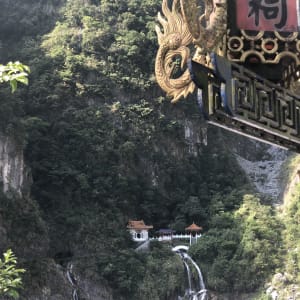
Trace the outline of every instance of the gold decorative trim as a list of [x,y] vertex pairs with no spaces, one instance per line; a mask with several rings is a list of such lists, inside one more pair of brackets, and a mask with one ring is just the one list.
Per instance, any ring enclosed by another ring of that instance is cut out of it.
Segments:
[[[282,64],[286,65],[292,62],[299,66],[300,64],[300,56],[299,52],[300,48],[299,41],[300,36],[298,32],[287,33],[259,31],[255,32],[249,32],[242,30],[237,34],[231,35],[231,30],[229,30],[227,38],[227,59],[233,62],[240,63],[245,63],[249,58],[256,57],[257,60],[256,64]],[[242,40],[244,43],[239,43],[242,47],[233,48],[232,45],[234,40]]]
[[[187,66],[187,61],[191,55],[188,46],[192,41],[192,36],[189,31],[186,23],[183,18],[178,0],[173,1],[171,10],[169,9],[167,0],[163,0],[162,7],[163,16],[158,12],[158,19],[163,29],[163,33],[158,25],[156,26],[156,30],[158,38],[159,47],[156,58],[155,67],[155,71],[156,79],[161,88],[172,98],[171,102],[177,102],[182,97],[187,97],[188,94],[194,92],[195,86],[190,76]],[[176,68],[180,76],[173,78]]]
[[224,55],[222,50],[223,38],[226,34],[227,22],[227,0],[199,0],[200,7],[197,0],[171,0],[171,8],[168,6],[169,0],[163,0],[162,5],[162,14],[158,13],[158,20],[161,26],[156,26],[156,30],[158,38],[159,47],[156,58],[155,67],[155,71],[156,79],[161,88],[172,98],[171,102],[176,102],[182,97],[186,97],[195,90],[195,86],[187,68],[187,62],[190,57],[190,51],[189,46],[193,43],[196,47],[193,59],[207,66],[210,66],[209,52],[214,51],[220,55]]
[[[226,33],[227,25],[227,0],[204,0],[200,1],[194,0],[181,0],[181,5],[185,22],[186,22],[191,33],[193,37],[193,43],[202,50],[202,52],[206,52],[218,51],[218,47],[223,38]],[[200,2],[201,4],[199,7],[196,2]],[[200,12],[203,11],[203,14]]]

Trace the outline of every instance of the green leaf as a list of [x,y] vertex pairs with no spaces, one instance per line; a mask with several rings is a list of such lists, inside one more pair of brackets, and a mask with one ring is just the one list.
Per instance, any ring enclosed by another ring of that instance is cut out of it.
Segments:
[[0,83],[7,82],[9,82],[11,87],[12,93],[16,92],[17,86],[17,82],[19,82],[23,84],[28,85],[28,75],[30,72],[30,68],[27,66],[17,61],[18,62],[10,62],[6,65],[0,65]]
[[24,76],[16,78],[17,81],[22,83],[26,85],[28,85],[28,78],[26,77],[22,77]]
[[0,260],[0,295],[7,295],[14,298],[15,299],[19,298],[19,294],[17,290],[18,289],[22,287],[22,280],[20,276],[20,274],[25,272],[25,270],[23,269],[18,269],[16,268],[17,260],[11,249],[8,249],[3,255],[4,259]]
[[14,80],[11,80],[10,83],[11,89],[13,94],[16,90],[17,88],[17,82],[14,78]]

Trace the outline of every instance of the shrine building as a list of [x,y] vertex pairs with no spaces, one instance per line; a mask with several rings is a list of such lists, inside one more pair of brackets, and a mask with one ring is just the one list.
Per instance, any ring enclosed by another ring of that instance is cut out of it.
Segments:
[[185,230],[188,234],[189,232],[190,238],[190,246],[193,242],[197,242],[198,238],[202,237],[201,236],[200,230],[201,232],[203,228],[197,225],[193,222],[190,226],[186,227]]
[[137,221],[135,220],[129,220],[127,227],[131,235],[133,240],[137,242],[141,242],[146,241],[150,238],[149,237],[148,231],[154,227],[151,225],[145,225],[144,221],[142,220]]

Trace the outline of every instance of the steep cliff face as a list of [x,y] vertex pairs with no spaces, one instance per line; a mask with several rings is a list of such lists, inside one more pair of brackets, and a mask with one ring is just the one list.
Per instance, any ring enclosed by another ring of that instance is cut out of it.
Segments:
[[[28,287],[32,290],[21,296],[21,299],[32,300],[62,300],[71,299],[100,300],[113,300],[112,291],[99,280],[94,279],[97,277],[94,273],[94,278],[87,278],[78,274],[73,279],[77,286],[71,284],[68,277],[66,268],[65,268],[51,260],[43,260],[45,261],[39,262],[42,266],[39,272],[39,278],[30,278],[34,281],[29,282],[25,281]],[[0,297],[1,300],[9,300],[12,298]],[[122,298],[118,298],[118,300],[122,300]]]
[[3,0],[0,4],[0,18],[1,26],[0,39],[1,43],[0,52],[2,59],[14,53],[8,46],[12,46],[17,44],[25,38],[39,35],[45,33],[55,21],[60,5],[66,1],[62,0],[50,0],[42,1],[24,0],[26,1],[19,0],[15,1]]
[[197,121],[192,118],[184,120],[184,136],[187,143],[189,147],[189,152],[191,155],[195,155],[199,154],[199,149],[204,146],[207,146],[207,125],[203,120],[202,124],[198,119]]
[[234,154],[238,163],[245,173],[252,184],[258,192],[271,198],[274,205],[282,203],[286,182],[286,175],[282,170],[284,166],[291,154],[290,152],[284,149],[261,142],[235,134],[224,132],[224,141],[229,147],[229,148]]
[[10,189],[17,193],[21,196],[23,192],[28,191],[30,187],[30,175],[28,170],[25,165],[24,160],[23,151],[22,147],[18,147],[14,139],[4,135],[0,135],[0,179],[3,185],[3,191],[7,193]]
[[284,236],[284,251],[282,256],[283,264],[271,278],[265,286],[265,293],[274,299],[299,299],[300,295],[299,266],[300,266],[299,249],[300,236],[299,232],[300,198],[299,172],[300,166],[300,155],[293,153],[285,163],[283,166],[283,174],[285,174],[286,184],[283,190],[283,203],[279,207],[278,212],[283,221],[285,227],[283,232]]
[[260,160],[246,160],[243,156],[236,154],[237,160],[239,164],[243,169],[249,178],[249,179],[255,186],[258,192],[272,197],[274,202],[279,203],[283,200],[279,198],[281,197],[283,192],[283,187],[282,182],[283,180],[281,170],[283,165],[288,157],[288,151],[278,148],[274,146],[269,146],[265,151],[265,157]]

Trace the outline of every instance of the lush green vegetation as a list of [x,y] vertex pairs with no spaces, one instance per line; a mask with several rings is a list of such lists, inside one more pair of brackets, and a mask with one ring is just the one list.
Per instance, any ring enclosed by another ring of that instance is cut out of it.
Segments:
[[290,197],[287,202],[285,206],[281,217],[285,222],[286,226],[284,231],[284,235],[285,255],[283,256],[284,262],[284,267],[281,272],[285,275],[285,280],[277,280],[274,278],[274,285],[277,289],[281,291],[281,295],[283,296],[299,294],[300,278],[299,274],[300,262],[299,251],[298,251],[300,244],[300,232],[299,228],[300,206],[299,207],[300,200],[300,188],[299,183],[291,192]]
[[[138,253],[132,250],[119,249],[112,253],[108,259],[108,253],[104,254],[99,266],[99,270],[107,281],[112,287],[117,289],[120,295],[127,299],[140,300],[138,299],[153,300],[168,299],[172,296],[183,293],[184,289],[185,276],[182,264],[181,259],[170,251],[170,245],[162,245],[158,243],[151,243],[148,254],[144,252]],[[106,261],[109,259],[109,263]]]
[[226,292],[233,291],[253,291],[260,287],[262,283],[276,268],[280,266],[280,257],[282,246],[282,242],[281,231],[283,226],[275,215],[274,210],[269,206],[262,205],[259,199],[252,195],[245,195],[242,204],[239,209],[231,212],[221,212],[213,216],[210,222],[210,228],[198,244],[194,245],[191,249],[191,254],[198,260],[199,265],[203,267],[208,285],[215,290]]
[[[18,289],[22,287],[22,280],[20,276],[25,270],[16,268],[17,260],[11,249],[8,249],[3,255],[3,259],[0,259],[0,295],[4,295],[9,296],[15,298],[19,297]],[[27,76],[30,71],[29,67],[24,65],[19,62],[10,62],[5,65],[0,65],[0,83],[4,83],[9,82],[11,87],[12,92],[16,92],[18,82],[28,85],[28,80]]]
[[18,62],[9,62],[8,64],[4,65],[0,64],[0,83],[2,83],[9,82],[12,92],[16,92],[18,82],[26,85],[28,84],[28,80],[27,76],[30,71],[29,67],[17,61]]
[[13,297],[14,298],[18,298],[19,296],[18,289],[23,286],[22,285],[22,281],[20,275],[26,271],[24,269],[20,269],[16,268],[17,260],[11,249],[8,249],[3,255],[3,259],[0,259],[0,295],[9,296]]

